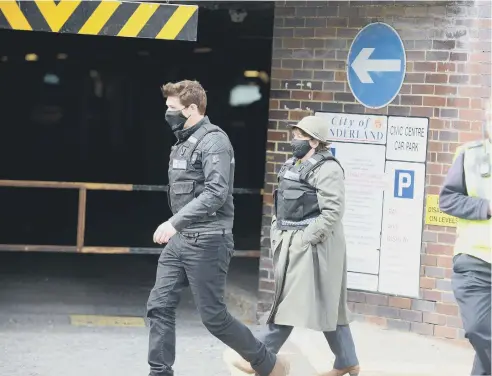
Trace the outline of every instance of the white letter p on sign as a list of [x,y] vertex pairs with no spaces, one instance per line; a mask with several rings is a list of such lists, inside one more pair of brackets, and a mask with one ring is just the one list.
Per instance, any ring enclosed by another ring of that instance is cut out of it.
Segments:
[[411,181],[411,176],[410,174],[405,172],[401,172],[399,175],[398,188],[398,196],[403,196],[403,190],[410,187],[412,182]]

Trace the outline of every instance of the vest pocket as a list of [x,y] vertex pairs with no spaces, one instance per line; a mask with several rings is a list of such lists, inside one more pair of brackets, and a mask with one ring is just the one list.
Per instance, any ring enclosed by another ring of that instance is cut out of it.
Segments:
[[176,213],[184,207],[188,203],[193,200],[195,191],[195,181],[182,181],[173,183],[170,187],[170,193],[169,195],[172,212]]
[[294,221],[301,221],[304,215],[303,202],[303,197],[305,194],[305,192],[300,190],[286,190],[278,192],[279,198],[282,200],[279,203],[280,208],[279,208],[283,215],[282,214],[283,219]]

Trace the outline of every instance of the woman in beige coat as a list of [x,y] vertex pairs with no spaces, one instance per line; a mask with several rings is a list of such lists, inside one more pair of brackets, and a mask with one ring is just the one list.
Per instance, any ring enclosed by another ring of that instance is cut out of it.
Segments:
[[[347,304],[347,289],[346,246],[342,220],[345,202],[344,174],[343,169],[327,148],[328,128],[323,119],[315,116],[308,116],[293,127],[293,157],[286,162],[278,174],[279,186],[275,194],[275,213],[272,220],[270,239],[273,258],[276,290],[273,306],[265,330],[260,339],[271,352],[278,353],[295,326],[323,332],[336,359],[332,371],[319,376],[359,375],[359,366],[349,325],[350,319]],[[224,360],[246,373],[254,373],[250,365],[235,352],[227,349]]]

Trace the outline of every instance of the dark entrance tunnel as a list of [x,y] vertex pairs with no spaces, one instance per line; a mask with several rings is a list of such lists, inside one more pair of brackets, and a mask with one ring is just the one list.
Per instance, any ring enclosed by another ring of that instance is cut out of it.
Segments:
[[[212,122],[222,127],[230,137],[236,152],[236,168],[235,187],[253,190],[253,194],[235,194],[236,214],[234,231],[237,250],[259,250],[262,207],[262,199],[259,190],[263,187],[273,20],[273,3],[271,8],[251,9],[242,22],[233,22],[228,9],[199,9],[198,43],[86,36],[34,32],[0,31],[0,180],[88,182],[148,185],[167,185],[168,154],[175,138],[164,122],[165,103],[159,87],[165,82],[185,79],[196,79],[202,83],[208,94],[208,114]],[[0,244],[76,245],[78,191],[69,189],[18,188],[1,187],[0,192]],[[153,247],[152,236],[156,226],[171,216],[165,192],[149,192],[87,191],[86,246]]]

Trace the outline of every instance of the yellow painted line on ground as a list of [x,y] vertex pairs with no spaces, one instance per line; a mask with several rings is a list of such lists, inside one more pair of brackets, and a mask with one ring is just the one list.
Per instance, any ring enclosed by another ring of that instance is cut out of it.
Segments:
[[143,318],[139,317],[110,316],[96,315],[70,315],[70,324],[74,326],[92,326],[115,327],[145,327],[145,322]]

